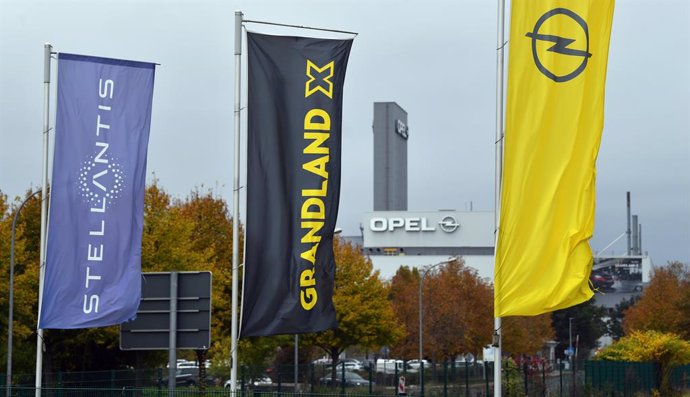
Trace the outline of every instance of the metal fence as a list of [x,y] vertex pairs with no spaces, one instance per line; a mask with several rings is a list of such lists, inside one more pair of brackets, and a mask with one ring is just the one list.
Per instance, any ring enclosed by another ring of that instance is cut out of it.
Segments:
[[[295,383],[295,366],[281,366],[269,368],[241,368],[236,397],[283,396],[319,397],[340,396],[396,396],[403,377],[405,395],[429,397],[484,397],[493,395],[493,363],[434,363],[420,371],[396,370],[383,372],[367,369],[354,371],[359,377],[353,380],[342,366],[336,368],[336,381],[332,381],[332,368],[318,365],[299,366]],[[651,396],[653,390],[658,388],[657,368],[653,364],[600,361],[590,361],[579,363],[571,370],[552,363],[507,361],[503,367],[503,395],[507,397],[557,396],[562,397],[636,397]],[[223,376],[210,370],[207,379],[189,378],[194,381],[179,382],[174,393],[167,390],[167,369],[158,369],[54,373],[45,373],[41,396],[62,397],[120,396],[135,397],[209,397],[232,396]],[[10,396],[34,396],[33,375],[16,375],[13,380]],[[690,366],[675,368],[671,378],[671,385],[676,390],[690,392]],[[1,395],[5,395],[3,385]],[[0,381],[4,383],[4,375]]]

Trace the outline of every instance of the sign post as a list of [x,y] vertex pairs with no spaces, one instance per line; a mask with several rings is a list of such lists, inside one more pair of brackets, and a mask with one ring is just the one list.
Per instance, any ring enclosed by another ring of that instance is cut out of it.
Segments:
[[168,388],[172,394],[176,384],[176,349],[207,350],[210,344],[211,292],[211,272],[163,272],[159,273],[142,273],[142,296],[135,320],[120,325],[120,350],[169,350],[169,359]]

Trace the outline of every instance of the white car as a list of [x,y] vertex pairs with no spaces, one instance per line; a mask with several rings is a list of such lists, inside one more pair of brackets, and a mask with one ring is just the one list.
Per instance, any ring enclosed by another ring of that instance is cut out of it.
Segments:
[[317,359],[312,362],[315,365],[330,365],[332,362],[330,358],[326,357],[322,357],[318,359]]
[[[418,359],[414,359],[406,362],[408,371],[412,372],[416,372],[419,371],[420,367],[420,360]],[[426,360],[421,360],[421,362],[425,369],[430,367],[429,366],[429,362]]]
[[[347,361],[342,361],[337,363],[336,366],[337,371],[342,371],[343,365],[345,368],[345,370],[351,372],[356,371],[360,371],[364,370],[364,368],[360,361],[354,360],[345,360]],[[328,370],[332,367],[328,366],[327,369]]]
[[[268,376],[264,374],[248,380],[245,384],[245,386],[269,386],[273,384],[272,379]],[[231,388],[231,381],[229,378],[224,384],[224,388]],[[237,381],[237,388],[241,387],[241,381],[239,378]]]
[[403,365],[405,363],[401,360],[389,359],[377,359],[375,364],[376,372],[381,373],[392,374],[396,373],[403,374]]

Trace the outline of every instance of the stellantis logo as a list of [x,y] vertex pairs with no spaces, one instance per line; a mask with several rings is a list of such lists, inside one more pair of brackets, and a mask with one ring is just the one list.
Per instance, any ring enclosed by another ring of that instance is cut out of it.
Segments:
[[[401,217],[392,217],[388,218],[382,217],[374,217],[370,219],[370,230],[374,232],[383,232],[388,231],[392,232],[398,229],[404,230],[407,232],[435,232],[437,229],[429,224],[429,220],[425,217],[409,217],[405,218]],[[447,233],[452,233],[456,231],[460,225],[454,217],[449,215],[446,216],[438,223],[441,230]]]
[[107,151],[109,144],[99,142],[95,145],[101,149],[97,149],[94,155],[89,156],[82,162],[77,175],[78,183],[76,187],[84,202],[90,205],[102,205],[102,207],[110,207],[121,195],[125,186],[125,173],[120,162],[111,156]]

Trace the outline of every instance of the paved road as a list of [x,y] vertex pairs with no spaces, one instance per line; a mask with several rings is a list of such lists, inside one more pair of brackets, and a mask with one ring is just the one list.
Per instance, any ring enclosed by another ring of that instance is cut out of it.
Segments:
[[627,299],[635,295],[640,295],[642,292],[619,292],[614,289],[608,289],[606,290],[602,290],[596,293],[594,298],[597,304],[603,306],[607,308],[615,308],[615,305],[621,302],[622,300]]

